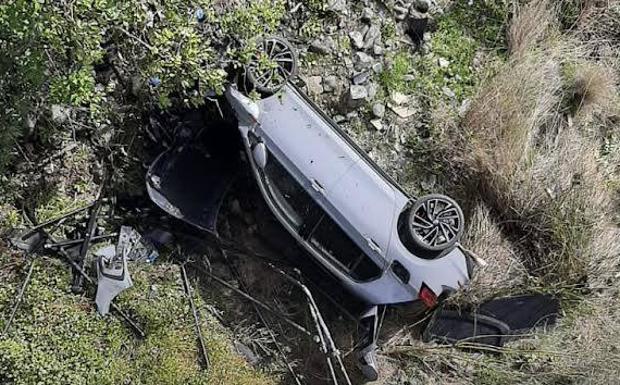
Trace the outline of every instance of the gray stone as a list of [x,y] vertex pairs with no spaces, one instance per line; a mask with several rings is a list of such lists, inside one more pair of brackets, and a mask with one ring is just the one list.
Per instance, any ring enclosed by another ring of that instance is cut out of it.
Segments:
[[378,131],[382,131],[383,129],[383,125],[381,119],[374,119],[370,121],[370,124]]
[[375,73],[379,74],[379,73],[383,72],[383,63],[379,62],[377,62],[372,65],[372,69]]
[[349,121],[357,119],[359,116],[358,112],[357,111],[353,111],[346,114],[346,117]]
[[70,108],[69,108],[56,104],[51,106],[51,110],[52,120],[57,123],[62,123],[66,121],[69,117],[71,111]]
[[308,94],[316,96],[319,95],[324,92],[323,91],[323,84],[322,86],[323,78],[320,76],[311,76],[304,79],[305,82],[308,90]]
[[364,39],[363,48],[366,49],[371,48],[380,37],[381,35],[381,31],[379,26],[375,24],[374,24],[369,27],[369,28],[364,37]]
[[409,11],[410,10],[406,7],[399,5],[394,5],[393,8],[394,13],[395,11],[396,16],[396,20],[400,21],[404,20],[407,15]]
[[403,76],[403,80],[407,82],[410,82],[415,80],[415,76],[411,74],[407,74]]
[[373,62],[374,60],[371,56],[363,52],[356,52],[356,60],[358,63],[365,64],[369,64]]
[[395,91],[391,93],[390,97],[391,101],[397,105],[403,105],[408,103],[409,101],[409,96],[406,95],[402,93]]
[[410,106],[402,106],[388,105],[389,107],[398,117],[403,118],[408,118],[412,116],[416,113],[416,109]]
[[338,124],[346,121],[346,117],[342,115],[335,115],[333,118],[334,122]]
[[347,4],[346,0],[328,0],[326,9],[330,11],[337,12],[341,12],[346,13],[347,8]]
[[334,75],[329,75],[323,79],[323,88],[325,92],[331,92],[335,91],[338,86],[338,78]]
[[370,72],[365,71],[367,72],[362,72],[355,75],[352,80],[353,84],[358,85],[366,83],[370,78],[371,75]]
[[371,82],[372,83],[367,84],[366,87],[368,94],[368,100],[370,100],[374,99],[378,91],[378,86],[375,84]]
[[362,49],[364,46],[364,36],[362,32],[358,31],[351,31],[350,33],[349,31],[349,36],[354,47],[358,49]]
[[471,99],[464,99],[459,109],[459,115],[461,118],[465,116],[467,113],[471,105]]
[[351,85],[349,91],[349,100],[353,102],[358,102],[358,101],[366,99],[368,95],[367,89],[363,86],[359,85]]
[[456,95],[453,90],[446,86],[445,85],[442,89],[443,94],[452,99],[453,99],[457,96]]
[[373,104],[372,109],[373,115],[379,118],[382,118],[385,114],[385,105],[382,103],[378,102]]
[[251,365],[256,365],[260,360],[260,358],[246,345],[240,342],[241,341],[234,340],[233,342],[235,349],[239,355],[240,355],[245,358],[246,361]]
[[383,47],[380,45],[377,44],[373,45],[373,54],[378,56],[383,55],[384,51]]
[[310,44],[309,51],[324,54],[328,54],[334,51],[336,47],[334,40],[330,36],[322,39],[320,38],[314,39]]
[[439,57],[441,58],[438,58],[437,62],[440,68],[445,68],[449,67],[450,63],[447,59],[443,58]]

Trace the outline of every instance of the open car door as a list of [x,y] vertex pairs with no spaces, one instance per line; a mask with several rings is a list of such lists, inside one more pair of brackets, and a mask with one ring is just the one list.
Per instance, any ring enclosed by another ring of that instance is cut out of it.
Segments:
[[149,168],[146,178],[147,191],[152,201],[169,214],[194,226],[217,236],[217,217],[222,203],[228,189],[232,183],[240,168],[238,131],[235,122],[218,119],[206,122],[199,130],[192,130],[192,134],[159,155]]

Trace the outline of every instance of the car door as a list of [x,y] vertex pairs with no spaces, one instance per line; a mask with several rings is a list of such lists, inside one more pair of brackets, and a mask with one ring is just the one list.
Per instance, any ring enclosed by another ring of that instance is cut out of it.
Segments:
[[368,281],[380,276],[382,270],[351,238],[315,200],[273,154],[269,152],[268,161],[262,173],[262,182],[266,188],[268,199],[283,219],[285,226],[307,247],[323,258],[323,262],[327,262],[334,268],[338,269],[357,281]]

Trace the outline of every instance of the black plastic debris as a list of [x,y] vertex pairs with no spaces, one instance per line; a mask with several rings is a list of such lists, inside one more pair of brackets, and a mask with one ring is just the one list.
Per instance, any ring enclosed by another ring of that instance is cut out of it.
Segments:
[[476,345],[502,347],[507,341],[519,338],[536,328],[544,328],[555,324],[560,310],[559,301],[552,296],[538,294],[494,299],[484,303],[474,311],[462,311],[443,309],[438,310],[431,320],[424,333],[423,338],[425,342],[434,341],[438,343],[447,344],[468,343],[464,346],[475,349]]
[[555,324],[560,310],[559,301],[551,295],[525,295],[523,296],[511,297],[494,299],[483,304],[478,308],[479,313],[501,320],[507,324],[513,334],[522,332],[526,332],[534,328],[551,326]]
[[433,341],[444,344],[455,344],[459,342],[466,342],[474,344],[495,346],[502,347],[508,334],[510,333],[510,329],[507,324],[499,320],[479,314],[473,313],[463,313],[458,311],[446,310],[440,310],[435,315],[431,321],[424,334],[423,338],[425,342]]

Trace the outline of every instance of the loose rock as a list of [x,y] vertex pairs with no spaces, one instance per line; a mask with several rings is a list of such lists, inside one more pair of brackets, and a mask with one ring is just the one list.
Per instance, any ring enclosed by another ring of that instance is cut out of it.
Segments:
[[370,72],[362,72],[355,75],[352,80],[353,84],[358,85],[366,83],[370,78],[371,75]]
[[372,69],[376,74],[383,72],[383,63],[379,62],[377,62],[372,65]]
[[324,92],[323,91],[323,84],[322,86],[323,78],[320,76],[311,76],[307,78],[306,77],[305,81],[308,91],[309,94],[315,96],[319,95]]
[[382,118],[385,114],[385,105],[382,103],[375,103],[374,105],[373,103],[372,110],[373,114],[375,117]]
[[448,87],[446,86],[445,85],[442,89],[442,92],[448,97],[452,99],[456,98],[456,95],[454,91]]
[[310,43],[309,51],[324,54],[329,54],[335,50],[335,43],[331,37],[327,37],[323,39],[317,38]]
[[383,129],[383,125],[381,119],[373,119],[375,120],[371,120],[370,123],[377,131],[382,131]]
[[364,41],[363,46],[364,49],[367,49],[373,46],[378,39],[379,39],[381,35],[381,31],[378,25],[375,24],[370,26],[364,37]]
[[412,107],[408,106],[402,106],[388,105],[391,110],[398,116],[401,118],[408,118],[412,116],[416,113],[416,109]]
[[338,78],[334,75],[329,75],[323,79],[323,86],[324,92],[331,92],[335,91],[338,86]]
[[329,11],[346,13],[347,9],[347,4],[346,0],[328,0],[326,9]]
[[354,47],[358,49],[362,49],[364,46],[364,35],[359,31],[351,31],[350,33],[349,31],[349,36]]
[[370,100],[374,99],[378,91],[378,86],[375,84],[371,82],[372,83],[367,84],[366,87],[368,94],[368,100]]
[[403,105],[408,103],[409,101],[409,96],[406,95],[402,93],[396,91],[391,93],[390,97],[393,102],[397,105]]
[[368,94],[368,93],[365,87],[360,85],[351,85],[349,91],[349,97],[352,102],[357,102],[366,98],[367,98]]

